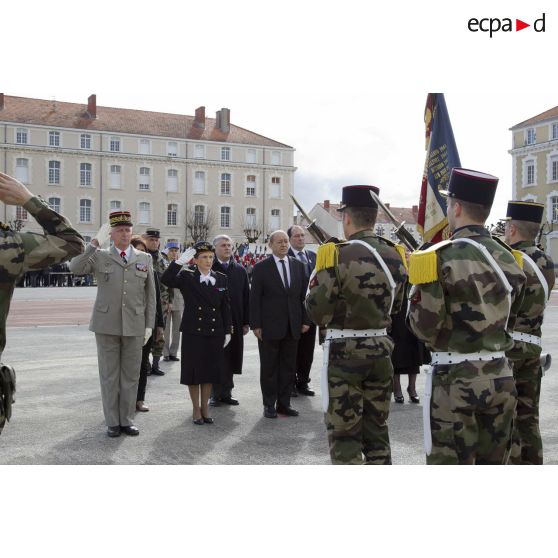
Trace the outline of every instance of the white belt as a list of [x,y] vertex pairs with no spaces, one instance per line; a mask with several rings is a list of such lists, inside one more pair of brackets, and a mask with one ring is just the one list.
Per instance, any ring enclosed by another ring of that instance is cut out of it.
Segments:
[[533,344],[538,346],[542,346],[542,341],[540,337],[516,331],[512,331],[510,334],[512,338],[516,341],[522,341]]
[[505,357],[505,352],[493,352],[484,350],[473,353],[443,352],[432,352],[431,355],[432,358],[431,365],[440,365],[457,364],[466,361],[487,361],[499,359]]
[[369,329],[365,330],[343,329],[328,329],[325,340],[322,346],[323,352],[323,356],[321,380],[322,406],[324,414],[328,409],[329,400],[328,377],[329,353],[330,344],[332,340],[340,339],[365,338],[387,336],[387,329]]
[[369,329],[365,330],[345,329],[327,329],[326,340],[342,339],[347,338],[363,338],[374,337],[387,336],[387,331],[384,327],[384,329]]
[[432,441],[430,419],[430,403],[432,391],[433,366],[438,365],[457,364],[466,361],[486,361],[499,359],[505,357],[505,352],[480,351],[475,353],[437,352],[431,352],[432,359],[430,368],[426,373],[426,378],[423,408],[423,417],[424,445],[426,456],[430,455],[432,451]]

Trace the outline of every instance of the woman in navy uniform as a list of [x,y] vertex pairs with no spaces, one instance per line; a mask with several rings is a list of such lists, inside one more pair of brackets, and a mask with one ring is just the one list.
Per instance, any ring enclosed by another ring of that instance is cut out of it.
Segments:
[[[232,331],[232,322],[226,274],[211,270],[214,258],[214,248],[209,242],[200,241],[191,248],[186,250],[175,262],[171,262],[161,278],[162,283],[171,288],[179,289],[184,299],[184,309],[180,329],[182,333],[181,357],[181,384],[188,385],[193,405],[193,422],[198,425],[213,423],[213,419],[209,417],[208,404],[213,383],[218,383],[224,363],[224,348],[230,340]],[[193,256],[195,265],[183,267]]]

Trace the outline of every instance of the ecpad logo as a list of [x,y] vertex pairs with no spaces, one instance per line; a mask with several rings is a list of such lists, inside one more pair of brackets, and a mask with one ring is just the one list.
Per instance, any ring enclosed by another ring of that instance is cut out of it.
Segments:
[[[472,18],[468,20],[468,29],[472,32],[488,32],[491,39],[495,32],[507,32],[520,31],[532,25],[519,19],[515,18],[515,30],[513,26],[512,18],[480,18],[482,19]],[[545,32],[545,12],[542,16],[534,21],[532,27],[535,32]]]

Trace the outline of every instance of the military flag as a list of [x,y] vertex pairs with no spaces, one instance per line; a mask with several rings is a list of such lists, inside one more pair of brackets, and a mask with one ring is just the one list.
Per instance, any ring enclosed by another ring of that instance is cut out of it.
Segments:
[[425,241],[436,242],[441,241],[448,224],[445,198],[438,192],[447,188],[452,168],[461,166],[459,157],[443,93],[428,93],[424,116],[426,131],[426,158],[422,181],[417,223],[417,227]]

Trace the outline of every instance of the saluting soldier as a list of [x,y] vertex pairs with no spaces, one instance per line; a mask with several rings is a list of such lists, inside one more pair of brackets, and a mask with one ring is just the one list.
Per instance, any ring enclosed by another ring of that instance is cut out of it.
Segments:
[[541,349],[541,328],[546,305],[555,283],[555,273],[553,260],[535,243],[544,214],[544,205],[535,202],[512,201],[508,202],[505,230],[505,241],[514,249],[523,252],[523,271],[526,275],[525,298],[518,312],[512,335],[514,346],[505,353],[511,359],[518,396],[512,439],[511,464],[543,464],[543,449],[539,426],[539,403],[542,374],[540,361]]
[[[95,273],[97,281],[97,293],[89,328],[95,333],[97,349],[102,401],[108,437],[117,437],[123,432],[134,437],[140,432],[133,424],[143,344],[151,337],[155,316],[155,289],[151,256],[134,248],[131,243],[133,225],[129,211],[117,211],[110,213],[109,224],[104,224],[86,249],[84,254],[71,260],[70,268],[73,273],[82,274]],[[100,248],[110,237],[114,244],[106,250]]]
[[83,237],[72,226],[68,219],[52,210],[44,201],[34,195],[20,182],[12,177],[0,172],[0,201],[7,205],[19,205],[32,215],[45,233],[19,232],[0,222],[0,434],[6,421],[10,419],[15,387],[15,373],[12,367],[2,364],[2,355],[6,342],[6,322],[15,285],[20,276],[27,271],[36,271],[66,260],[85,251]]
[[380,194],[376,186],[345,186],[343,190],[341,208],[344,233],[348,241],[337,244],[328,243],[320,247],[317,253],[316,267],[311,276],[306,301],[306,309],[311,319],[321,328],[327,327],[324,349],[324,367],[322,373],[322,394],[332,464],[392,464],[387,421],[392,391],[393,369],[390,357],[395,345],[386,332],[391,324],[391,316],[399,311],[403,299],[404,287],[407,277],[403,248],[373,233],[379,207],[370,195],[370,191]]
[[513,416],[516,403],[516,390],[512,372],[505,353],[514,344],[509,332],[513,329],[517,313],[522,303],[525,277],[519,265],[522,254],[492,238],[484,225],[494,200],[498,177],[467,169],[453,168],[448,191],[441,193],[448,196],[447,213],[452,238],[411,254],[409,276],[413,287],[410,292],[409,321],[413,331],[432,351],[432,367],[427,379],[424,406],[425,447],[428,464],[505,464],[509,455]]

